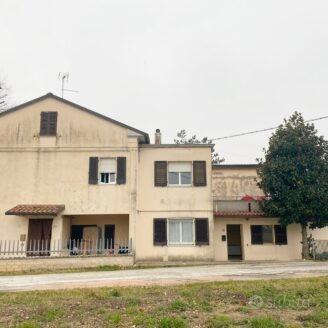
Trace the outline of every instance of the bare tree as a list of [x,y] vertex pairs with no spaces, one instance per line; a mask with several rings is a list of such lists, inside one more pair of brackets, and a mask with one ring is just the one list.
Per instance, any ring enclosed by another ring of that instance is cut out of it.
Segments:
[[[204,137],[200,139],[195,135],[192,135],[190,138],[187,134],[186,130],[183,129],[177,133],[177,137],[178,138],[174,139],[174,143],[179,144],[212,144],[212,140],[207,138],[208,137]],[[214,164],[218,164],[223,163],[225,159],[224,158],[220,158],[217,152],[215,152],[214,145],[211,150],[212,154],[212,163]]]
[[8,109],[8,88],[4,81],[0,81],[0,112],[2,112]]

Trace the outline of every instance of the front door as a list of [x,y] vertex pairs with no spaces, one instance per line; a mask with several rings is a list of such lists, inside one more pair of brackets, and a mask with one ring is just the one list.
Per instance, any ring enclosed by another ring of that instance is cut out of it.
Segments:
[[227,238],[228,256],[228,260],[242,260],[242,253],[241,232],[241,226],[236,224],[230,224],[232,225],[227,225]]
[[50,256],[50,247],[51,239],[52,225],[53,219],[29,219],[28,237],[27,244],[27,256]]

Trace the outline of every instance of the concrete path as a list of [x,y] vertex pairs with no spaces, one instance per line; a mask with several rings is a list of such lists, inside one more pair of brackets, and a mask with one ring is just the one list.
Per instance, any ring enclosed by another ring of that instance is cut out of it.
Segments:
[[273,262],[271,263],[235,263],[212,265],[181,267],[166,267],[150,269],[139,269],[116,271],[69,273],[13,276],[0,276],[0,291],[19,291],[74,288],[85,287],[116,286],[121,286],[159,284],[175,284],[200,281],[248,280],[255,279],[272,279],[290,277],[307,277],[328,275],[328,262]]

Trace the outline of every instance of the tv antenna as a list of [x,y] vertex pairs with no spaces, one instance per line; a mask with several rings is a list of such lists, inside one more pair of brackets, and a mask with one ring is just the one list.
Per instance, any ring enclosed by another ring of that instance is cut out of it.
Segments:
[[77,90],[73,90],[67,89],[65,87],[65,83],[68,83],[69,74],[68,72],[64,73],[60,72],[58,75],[58,79],[61,80],[61,97],[64,98],[64,91],[71,92],[78,92]]

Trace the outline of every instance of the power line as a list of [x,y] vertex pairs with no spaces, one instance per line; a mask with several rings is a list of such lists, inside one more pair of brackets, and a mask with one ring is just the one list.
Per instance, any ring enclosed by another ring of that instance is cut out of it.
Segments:
[[[256,133],[269,131],[277,129],[280,126],[275,126],[277,127],[273,127],[264,129],[250,131],[242,133],[225,136],[211,139],[209,139],[213,141],[218,140],[226,139],[243,136],[246,135],[254,134]],[[327,116],[325,116],[313,119],[307,120],[304,122],[311,122],[326,119],[328,118],[328,114]]]

